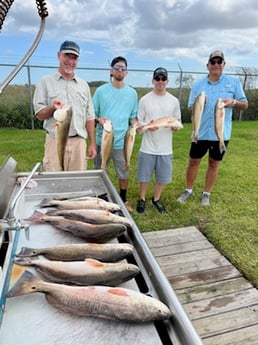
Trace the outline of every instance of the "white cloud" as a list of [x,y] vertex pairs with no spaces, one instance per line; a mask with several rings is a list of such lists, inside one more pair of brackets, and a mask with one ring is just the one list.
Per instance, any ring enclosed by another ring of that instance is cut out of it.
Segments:
[[[46,0],[49,15],[46,19],[46,25],[43,39],[59,42],[65,39],[75,39],[81,44],[89,42],[101,45],[105,50],[113,53],[133,51],[140,56],[156,57],[161,55],[165,59],[172,59],[179,60],[185,57],[195,59],[203,63],[213,49],[220,49],[224,51],[226,56],[230,57],[230,63],[238,64],[253,54],[258,54],[257,38],[258,34],[258,25],[257,21],[258,9],[256,0],[215,0],[115,0],[111,1],[105,0]],[[15,35],[29,33],[34,34],[38,31],[40,18],[37,13],[35,1],[31,0],[16,0],[13,4],[4,24],[2,34]]]

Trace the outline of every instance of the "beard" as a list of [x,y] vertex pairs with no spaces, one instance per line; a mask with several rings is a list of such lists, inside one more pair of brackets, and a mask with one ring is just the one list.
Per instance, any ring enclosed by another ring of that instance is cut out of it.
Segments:
[[113,78],[117,81],[123,81],[124,77],[122,74],[120,76],[119,74],[115,76],[113,74]]

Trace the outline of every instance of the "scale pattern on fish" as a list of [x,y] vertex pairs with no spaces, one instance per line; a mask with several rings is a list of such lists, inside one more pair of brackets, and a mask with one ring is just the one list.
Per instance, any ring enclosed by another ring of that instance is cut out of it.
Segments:
[[[78,220],[66,218],[62,216],[48,215],[35,210],[32,216],[24,220],[30,222],[39,223],[43,222],[47,222],[56,228],[60,230],[69,232],[78,237],[83,238],[88,242],[103,243],[120,236],[126,231],[127,227],[125,224],[117,223],[111,223],[93,224]],[[54,212],[57,212],[62,210],[58,210]]]
[[72,283],[78,285],[105,285],[116,286],[121,284],[136,276],[140,272],[139,268],[135,265],[127,263],[106,263],[93,259],[86,259],[83,261],[53,261],[45,259],[31,258],[19,258],[14,259],[15,264],[23,266],[33,266],[43,277],[49,281],[59,283]]
[[118,287],[96,286],[71,286],[47,282],[40,279],[29,271],[25,270],[21,276],[11,289],[7,292],[6,297],[9,298],[21,295],[37,292],[44,293],[47,300],[51,305],[63,311],[79,316],[83,316],[103,318],[119,321],[125,321],[139,323],[151,322],[155,320],[162,320],[169,319],[172,315],[170,309],[162,302],[155,298],[133,290]]
[[206,98],[205,92],[203,91],[196,97],[192,110],[192,121],[193,131],[192,142],[193,142],[197,143],[198,139],[199,131],[201,123],[203,111],[204,109]]
[[54,117],[57,121],[55,125],[56,131],[56,137],[57,153],[60,166],[60,167],[63,172],[64,168],[64,159],[65,149],[68,138],[69,132],[72,116],[72,107],[69,105],[55,111],[54,113]]
[[42,255],[50,260],[73,261],[83,260],[87,258],[90,258],[106,262],[116,262],[121,260],[128,256],[133,254],[133,246],[128,243],[105,243],[101,244],[95,243],[78,243],[74,244],[68,244],[53,246],[54,247],[36,248],[22,247],[20,251],[16,256],[21,257],[32,257]]
[[101,161],[102,159],[101,165],[101,169],[106,170],[107,168],[107,163],[111,157],[113,148],[113,143],[114,135],[113,130],[112,123],[110,120],[106,120],[103,127],[102,137],[101,148]]
[[226,147],[224,141],[224,130],[225,110],[225,103],[221,100],[223,99],[219,98],[216,103],[215,110],[215,131],[219,141],[219,146],[220,152],[221,154],[226,151]]

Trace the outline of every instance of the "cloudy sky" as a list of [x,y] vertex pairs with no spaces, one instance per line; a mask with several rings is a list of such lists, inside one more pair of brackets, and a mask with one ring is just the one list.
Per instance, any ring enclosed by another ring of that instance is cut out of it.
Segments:
[[[233,66],[258,67],[258,4],[256,0],[124,0],[46,0],[49,15],[46,19],[46,25],[42,39],[30,60],[30,64],[48,64],[53,65],[57,63],[56,54],[62,41],[67,40],[75,40],[81,47],[81,54],[79,66],[106,68],[115,55],[124,55],[128,60],[129,68],[151,70],[161,65],[172,71],[179,68],[188,71],[205,70],[205,65],[209,54],[214,50],[219,49],[224,51],[228,67]],[[40,20],[34,0],[15,0],[4,22],[0,35],[0,63],[18,63],[29,49],[39,30]]]

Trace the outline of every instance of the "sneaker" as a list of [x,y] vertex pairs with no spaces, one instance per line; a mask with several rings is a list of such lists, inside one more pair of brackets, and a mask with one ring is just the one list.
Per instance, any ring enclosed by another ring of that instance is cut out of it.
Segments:
[[154,198],[151,199],[151,204],[156,207],[159,212],[161,213],[166,212],[166,211],[165,207],[161,204],[159,200],[155,201],[154,202]]
[[179,203],[184,203],[187,199],[193,195],[193,192],[190,193],[189,191],[185,190],[182,194],[177,200]]
[[124,203],[126,208],[128,211],[128,212],[132,213],[134,210],[129,201],[125,201],[125,203]]
[[136,209],[138,213],[143,213],[145,211],[146,201],[141,199],[138,201],[137,208],[138,209]]
[[209,194],[205,192],[204,192],[201,194],[201,198],[200,198],[202,206],[210,206],[210,194]]

